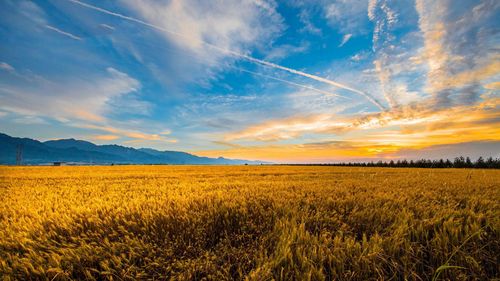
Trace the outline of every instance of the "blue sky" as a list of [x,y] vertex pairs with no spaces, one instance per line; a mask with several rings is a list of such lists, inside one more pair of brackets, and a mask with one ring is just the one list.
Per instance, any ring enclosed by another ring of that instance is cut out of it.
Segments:
[[242,1],[149,0],[91,1],[49,0],[45,1],[3,0],[0,7],[0,131],[16,136],[30,137],[44,140],[73,137],[99,143],[115,143],[128,146],[187,151],[200,155],[267,160],[282,162],[319,162],[389,158],[408,158],[431,154],[448,157],[464,154],[500,157],[499,67],[499,33],[500,5],[498,1],[395,1],[381,0],[325,1],[321,0],[299,1],[246,0]]

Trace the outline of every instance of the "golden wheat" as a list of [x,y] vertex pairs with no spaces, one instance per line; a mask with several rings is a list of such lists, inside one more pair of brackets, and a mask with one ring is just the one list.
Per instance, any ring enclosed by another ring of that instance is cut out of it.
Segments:
[[325,280],[483,280],[499,278],[500,222],[500,170],[355,168],[339,167],[233,166],[115,166],[111,167],[0,167],[0,275],[3,280]]

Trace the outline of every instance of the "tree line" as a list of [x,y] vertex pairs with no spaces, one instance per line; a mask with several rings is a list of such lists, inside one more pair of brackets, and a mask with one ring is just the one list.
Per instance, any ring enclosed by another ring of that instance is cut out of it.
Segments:
[[346,162],[327,164],[322,164],[320,165],[341,166],[370,167],[402,167],[425,168],[469,168],[492,169],[500,169],[500,158],[494,158],[490,157],[486,158],[480,157],[477,160],[473,161],[468,157],[456,157],[453,161],[448,159],[430,160],[431,159],[409,160],[397,160],[370,162]]

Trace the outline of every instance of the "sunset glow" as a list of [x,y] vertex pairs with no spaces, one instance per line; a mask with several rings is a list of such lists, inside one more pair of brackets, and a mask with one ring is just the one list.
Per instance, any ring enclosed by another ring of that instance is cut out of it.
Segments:
[[270,161],[278,163],[318,163],[341,161],[376,161],[380,159],[451,158],[462,155],[500,157],[500,64],[498,32],[500,5],[498,1],[432,1],[422,0],[388,1],[384,0],[338,1],[219,1],[209,4],[195,0],[181,1],[62,1],[22,1],[5,1],[1,4],[0,19],[0,131],[8,134],[45,140],[71,137],[99,143],[189,152],[201,156]]

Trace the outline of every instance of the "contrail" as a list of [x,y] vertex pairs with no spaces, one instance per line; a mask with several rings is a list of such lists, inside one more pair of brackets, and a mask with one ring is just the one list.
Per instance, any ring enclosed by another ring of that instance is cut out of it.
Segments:
[[[286,67],[269,62],[262,60],[257,59],[243,54],[238,54],[238,56],[242,57],[250,61],[255,63],[260,64],[274,68],[279,69],[295,74],[315,80],[321,82],[340,88],[362,95],[375,105],[381,110],[385,110],[384,106],[374,98],[366,93],[337,82],[333,81],[314,75],[309,74],[301,71],[296,70]],[[229,52],[233,53],[232,51]]]
[[[343,99],[352,100],[352,98],[341,95],[324,90],[319,89],[315,87],[298,83],[273,76],[267,75],[242,68],[230,65],[228,67],[257,76],[278,81],[287,84],[297,87],[314,91],[325,95],[330,96],[338,97]],[[214,63],[215,60],[203,58],[197,54],[189,54],[189,53],[184,55],[188,56],[201,62],[207,62]],[[143,42],[139,42],[132,39],[128,39],[128,40],[138,44],[150,47],[159,47],[154,45]],[[170,52],[179,52],[179,50],[174,50],[170,48],[160,47],[161,49],[166,50]]]
[[271,76],[259,73],[244,69],[236,67],[232,67],[243,72],[246,72],[251,74],[278,81],[291,85],[302,88],[311,90],[325,95],[338,97],[340,98],[349,99],[350,101],[350,98],[346,97],[336,94],[319,89],[318,89],[314,87],[300,84],[286,80]]
[[[286,67],[273,63],[233,51],[225,49],[204,41],[199,40],[200,43],[225,53],[242,58],[254,63],[285,71],[305,77],[340,88],[362,95],[381,110],[385,110],[385,107],[378,101],[370,95],[362,91],[355,89],[343,84],[321,77]],[[185,38],[190,38],[183,34],[172,31],[145,21],[121,14],[76,0],[67,0],[69,1],[87,8],[91,9],[126,20],[144,25],[157,30]]]
[[55,27],[48,25],[44,26],[48,29],[52,30],[58,33],[79,41],[83,40],[82,38],[72,34],[68,32],[66,32]]

